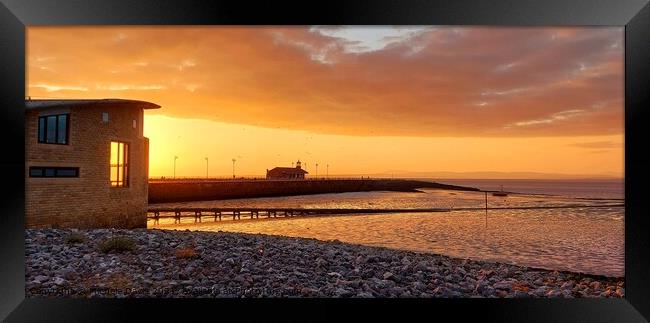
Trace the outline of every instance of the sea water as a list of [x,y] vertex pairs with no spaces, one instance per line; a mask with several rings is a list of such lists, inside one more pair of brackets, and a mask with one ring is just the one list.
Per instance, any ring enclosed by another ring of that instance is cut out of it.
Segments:
[[[195,224],[193,219],[185,218],[181,224],[173,224],[173,220],[163,220],[155,226],[150,220],[149,226],[164,229],[180,229],[258,233],[329,240],[336,239],[343,242],[447,255],[454,257],[500,262],[556,270],[563,270],[618,277],[624,276],[624,206],[607,206],[624,204],[623,180],[601,180],[577,181],[555,180],[439,180],[439,182],[476,187],[487,190],[500,190],[502,184],[504,191],[513,192],[506,197],[488,196],[488,207],[585,206],[570,208],[544,209],[513,209],[417,213],[400,213],[311,216],[267,219],[261,215],[260,219],[233,221],[228,220],[213,222],[211,218],[204,218],[202,223]],[[468,192],[426,189],[421,192],[363,192],[296,196],[154,204],[158,207],[279,207],[305,208],[459,208],[472,207],[481,208],[485,206],[485,194],[480,192]]]

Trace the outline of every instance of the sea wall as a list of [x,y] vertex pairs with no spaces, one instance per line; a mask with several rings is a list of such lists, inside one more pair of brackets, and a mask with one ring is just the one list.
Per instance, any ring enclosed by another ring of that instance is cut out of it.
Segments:
[[149,182],[149,203],[156,203],[245,198],[283,196],[315,194],[371,191],[396,191],[413,192],[420,188],[433,188],[471,191],[475,191],[479,189],[431,182],[412,180],[368,179],[338,179],[334,180],[227,180],[163,181]]

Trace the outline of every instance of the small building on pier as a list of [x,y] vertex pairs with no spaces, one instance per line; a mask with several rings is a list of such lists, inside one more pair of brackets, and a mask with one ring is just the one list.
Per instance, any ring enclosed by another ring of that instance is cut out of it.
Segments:
[[298,160],[295,167],[276,167],[270,170],[267,169],[266,176],[267,179],[304,179],[306,174],[308,174],[308,172],[301,168],[301,164],[300,160]]

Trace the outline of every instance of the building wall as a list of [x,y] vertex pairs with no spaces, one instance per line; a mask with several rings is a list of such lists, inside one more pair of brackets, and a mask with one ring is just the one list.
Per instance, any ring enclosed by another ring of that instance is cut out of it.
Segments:
[[282,169],[276,169],[278,168],[267,171],[266,179],[304,179],[306,175],[302,172],[296,171],[297,169],[286,170]]
[[[84,105],[65,108],[48,108],[27,110],[25,131],[26,159],[26,227],[76,227],[80,228],[119,227],[125,228],[146,227],[146,216],[148,185],[148,178],[145,151],[148,145],[143,135],[143,109],[133,106]],[[68,145],[43,144],[38,142],[38,116],[55,114],[70,113]],[[113,139],[129,143],[129,187],[110,187],[110,143]],[[54,166],[79,167],[79,178],[29,178],[29,166]],[[110,121],[106,123],[102,122],[102,112],[108,112]],[[132,123],[134,119],[138,122],[134,130]]]

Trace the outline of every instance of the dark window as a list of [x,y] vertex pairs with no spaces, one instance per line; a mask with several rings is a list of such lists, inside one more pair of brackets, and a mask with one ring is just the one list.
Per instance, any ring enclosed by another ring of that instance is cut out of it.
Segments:
[[40,142],[44,142],[45,140],[45,118],[40,118],[39,116],[38,134],[39,138],[38,141]]
[[43,175],[43,169],[41,168],[36,168],[32,167],[31,169],[30,167],[30,177],[42,177]]
[[46,120],[46,138],[45,142],[48,143],[55,143],[56,138],[57,126],[57,116],[48,116]]
[[79,177],[79,167],[56,167],[40,166],[35,167],[29,167],[29,176],[32,177]]
[[67,142],[67,115],[64,115],[59,117],[57,131],[57,143],[60,144],[66,144]]
[[127,143],[114,141],[110,143],[110,182],[112,187],[129,187],[129,174],[128,170],[129,156],[129,144]]
[[38,143],[63,144],[68,144],[68,136],[69,132],[68,128],[69,124],[69,114],[57,115],[43,116],[39,117],[38,126]]
[[56,171],[56,175],[60,177],[78,177],[78,170],[76,169],[59,169]]
[[45,177],[55,177],[56,173],[54,172],[57,171],[53,168],[45,168]]

